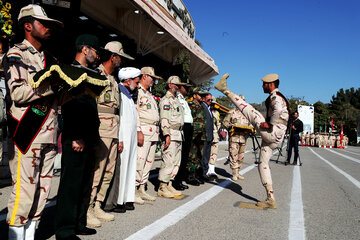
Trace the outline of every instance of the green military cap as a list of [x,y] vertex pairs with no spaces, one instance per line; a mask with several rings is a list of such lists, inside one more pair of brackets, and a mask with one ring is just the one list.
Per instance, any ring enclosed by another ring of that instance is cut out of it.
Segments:
[[99,40],[95,35],[87,34],[81,34],[83,35],[79,35],[76,40],[76,46],[79,46],[84,45],[92,47],[96,49],[99,49]]
[[177,76],[170,76],[167,81],[167,84],[183,85],[184,85],[184,86],[188,84],[186,83],[181,82],[180,78]]
[[278,74],[269,74],[265,76],[262,78],[262,80],[263,82],[270,83],[275,81],[279,79],[279,78]]
[[192,89],[192,94],[196,94],[203,95],[208,94],[208,92],[203,91],[198,87],[196,87]]

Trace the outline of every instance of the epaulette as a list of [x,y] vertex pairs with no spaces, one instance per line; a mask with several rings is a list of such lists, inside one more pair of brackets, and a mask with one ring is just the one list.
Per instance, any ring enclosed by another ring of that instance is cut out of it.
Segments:
[[16,43],[18,44],[14,44],[14,48],[15,47],[23,51],[27,50],[29,48],[26,44],[22,43]]

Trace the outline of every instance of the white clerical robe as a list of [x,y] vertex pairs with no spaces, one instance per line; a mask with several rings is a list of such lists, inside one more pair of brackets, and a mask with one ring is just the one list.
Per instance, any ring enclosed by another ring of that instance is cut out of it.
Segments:
[[134,202],[135,196],[135,182],[137,159],[137,115],[136,106],[129,92],[123,84],[119,84],[119,89],[121,93],[121,100],[122,98],[120,113],[119,141],[119,142],[123,142],[123,150],[120,156],[121,165],[120,166],[120,173],[119,190],[117,202],[119,204],[124,204],[127,202]]

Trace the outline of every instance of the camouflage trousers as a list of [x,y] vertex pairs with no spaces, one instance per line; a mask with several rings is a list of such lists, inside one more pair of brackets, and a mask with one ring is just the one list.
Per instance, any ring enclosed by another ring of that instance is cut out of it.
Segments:
[[219,147],[218,142],[213,142],[212,146],[211,147],[211,151],[210,155],[209,164],[214,165],[215,165],[217,160]]
[[144,143],[142,147],[138,147],[137,165],[136,174],[136,186],[138,186],[142,184],[145,184],[148,180],[150,171],[152,167],[155,157],[155,153],[157,145],[157,142],[153,141],[144,141]]
[[260,112],[253,107],[238,96],[232,93],[228,95],[228,96],[244,115],[255,128],[260,135],[262,139],[259,164],[258,167],[259,173],[263,186],[272,185],[271,173],[269,166],[269,161],[272,155],[273,150],[280,145],[284,137],[287,127],[286,125],[282,124],[278,124],[274,125],[269,129],[264,129],[260,128],[260,124],[265,121],[265,119]]
[[169,148],[164,149],[164,144],[165,142],[162,143],[162,163],[160,167],[159,175],[158,179],[162,182],[168,183],[170,180],[174,180],[174,179],[178,172],[181,161],[181,156],[182,142],[180,141],[171,141],[169,146],[167,147]]
[[90,201],[90,206],[95,200],[98,201],[103,202],[104,200],[113,177],[115,167],[118,153],[118,140],[111,138],[101,138],[100,143],[96,150],[96,156],[95,169],[92,186]]
[[243,160],[245,155],[246,143],[233,142],[229,142],[229,155],[230,165],[231,169],[235,169],[239,168],[240,169],[242,165]]
[[9,165],[12,177],[13,188],[8,203],[8,212],[6,221],[11,226],[23,226],[29,221],[35,221],[40,219],[43,210],[50,191],[54,160],[56,155],[56,150],[57,146],[54,144],[41,144],[33,143],[30,147],[26,154],[22,154],[18,148],[14,145],[14,153],[12,157],[9,161]]
[[310,145],[313,146],[315,144],[315,140],[313,139],[310,140]]
[[197,169],[201,168],[200,167],[200,160],[202,159],[202,155],[204,146],[204,140],[201,140],[201,136],[199,136],[194,138],[193,137],[190,149],[188,162],[186,168],[189,174],[190,173],[195,173]]

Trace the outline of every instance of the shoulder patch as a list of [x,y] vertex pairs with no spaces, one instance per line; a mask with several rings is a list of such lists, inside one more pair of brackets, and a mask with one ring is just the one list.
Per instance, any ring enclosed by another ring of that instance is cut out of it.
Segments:
[[170,105],[164,105],[163,108],[165,110],[170,110]]

